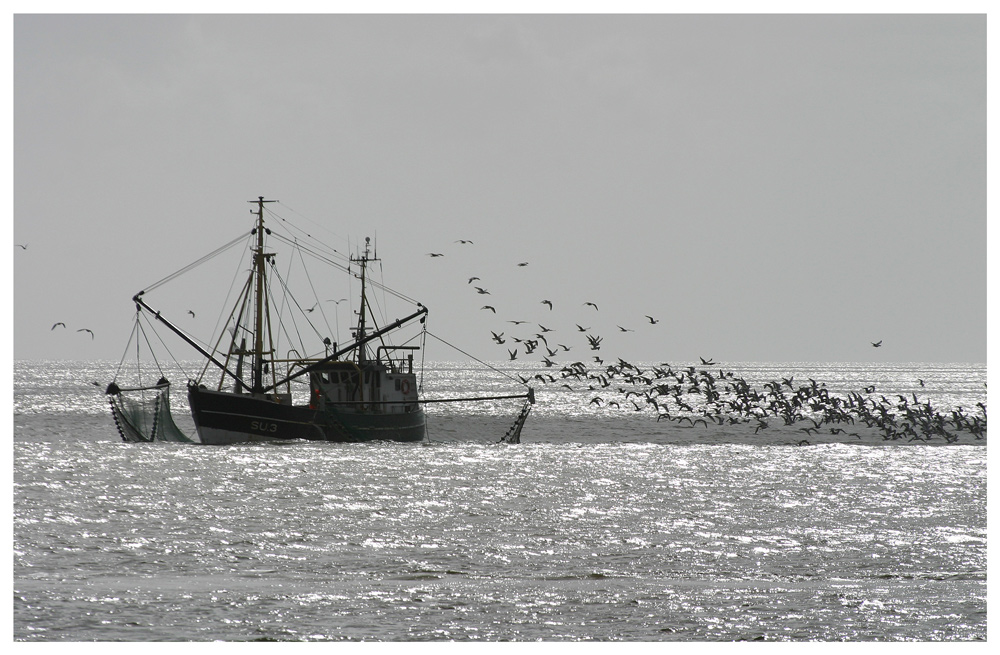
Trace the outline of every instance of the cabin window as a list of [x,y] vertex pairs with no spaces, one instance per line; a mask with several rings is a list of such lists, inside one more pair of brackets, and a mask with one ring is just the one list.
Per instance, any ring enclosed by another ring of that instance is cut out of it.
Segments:
[[398,377],[395,380],[395,390],[400,392],[401,388],[401,381]]

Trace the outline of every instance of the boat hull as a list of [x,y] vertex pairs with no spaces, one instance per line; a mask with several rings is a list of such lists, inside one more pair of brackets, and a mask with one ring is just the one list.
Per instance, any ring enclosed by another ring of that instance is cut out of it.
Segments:
[[244,394],[214,391],[193,385],[188,387],[188,396],[195,425],[202,444],[218,445],[236,443],[288,441],[297,439],[342,442],[389,441],[417,442],[423,439],[425,431],[425,415],[419,407],[413,412],[389,414],[352,412],[329,412],[302,406],[278,403]]

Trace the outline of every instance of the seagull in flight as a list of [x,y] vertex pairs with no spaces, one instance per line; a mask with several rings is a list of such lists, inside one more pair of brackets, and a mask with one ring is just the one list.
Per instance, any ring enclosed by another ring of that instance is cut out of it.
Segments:
[[520,262],[522,263],[518,263],[517,266],[522,267],[524,267],[528,265],[530,263],[526,262]]
[[472,244],[474,243],[470,240],[468,240],[458,239],[460,240],[456,240],[455,243],[466,244]]
[[876,348],[881,347],[882,343],[882,340],[877,341],[879,342],[872,342],[872,346]]
[[495,314],[496,312],[495,308],[491,306],[487,305],[481,308],[481,310],[487,310],[487,309],[491,311]]
[[78,329],[77,332],[87,332],[91,335],[92,339],[94,338],[94,334],[92,330],[84,328],[82,329]]
[[51,327],[50,331],[55,329],[56,327],[61,326],[64,328],[66,328],[66,327],[65,323],[61,322],[56,322],[58,323],[53,324],[52,329]]
[[660,321],[658,319],[654,319],[654,318],[648,315],[645,315],[648,320],[649,320],[650,324],[656,324]]
[[549,300],[544,300],[539,304],[547,304],[549,307],[550,311],[551,311],[553,307],[553,303]]
[[623,332],[630,332],[635,330],[625,328],[619,325],[616,326]]
[[193,310],[188,310],[188,313],[193,317],[191,318],[195,318],[195,312],[191,311]]
[[441,253],[428,253],[427,252],[428,256],[435,257],[441,257],[445,256]]
[[14,245],[21,248],[24,250],[26,250],[28,244],[16,244]]
[[594,309],[599,311],[599,310],[598,306],[594,303],[589,301],[582,304],[587,305],[594,307]]
[[470,284],[474,281],[479,280],[481,279],[478,277],[470,277],[468,281],[468,284]]
[[488,295],[491,293],[481,287],[476,286],[475,288],[479,294],[483,294]]

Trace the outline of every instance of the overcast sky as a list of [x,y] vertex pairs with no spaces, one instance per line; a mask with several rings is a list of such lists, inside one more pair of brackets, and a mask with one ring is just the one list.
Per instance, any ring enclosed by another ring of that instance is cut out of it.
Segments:
[[[248,201],[262,194],[342,239],[377,238],[386,284],[431,307],[430,330],[480,358],[507,359],[507,350],[489,339],[511,319],[544,323],[571,339],[577,322],[604,331],[604,356],[649,361],[872,361],[985,362],[987,341],[986,16],[766,15],[211,16],[17,15],[13,21],[13,242],[13,297],[14,359],[119,359],[133,326],[132,294],[249,229]],[[483,300],[466,281],[479,275],[498,314],[481,310]],[[217,315],[195,291],[185,303]],[[462,358],[435,346],[431,359]]]

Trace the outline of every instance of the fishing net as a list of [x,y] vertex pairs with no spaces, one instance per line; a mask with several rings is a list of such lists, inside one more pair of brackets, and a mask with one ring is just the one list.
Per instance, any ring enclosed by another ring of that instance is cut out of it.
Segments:
[[178,429],[171,416],[169,397],[170,383],[162,378],[156,386],[122,389],[112,382],[107,389],[113,417],[123,441],[130,442],[148,442],[159,441],[164,442],[197,443]]
[[532,403],[534,399],[532,393],[529,401],[525,402],[519,414],[514,423],[501,439],[500,443],[509,443],[513,444],[520,443],[520,437],[522,429],[530,411]]

